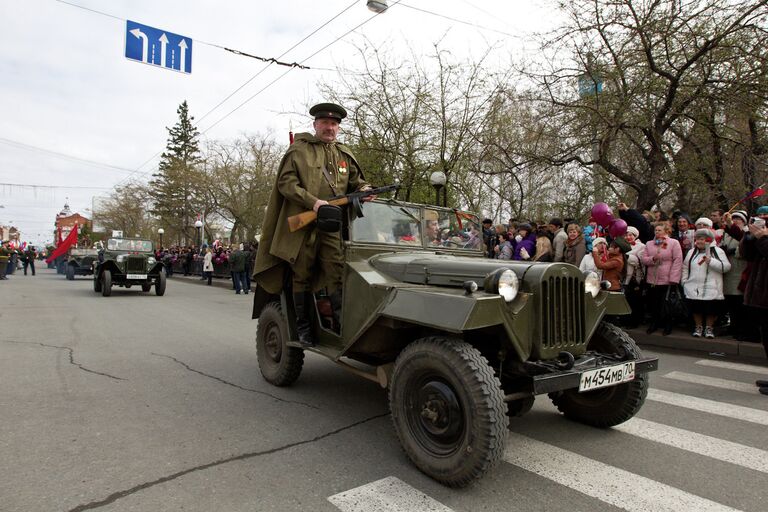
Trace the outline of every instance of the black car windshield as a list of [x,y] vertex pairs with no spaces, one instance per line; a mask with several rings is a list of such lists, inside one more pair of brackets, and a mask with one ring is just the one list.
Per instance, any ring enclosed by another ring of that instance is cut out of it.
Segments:
[[147,240],[129,239],[108,239],[107,244],[107,250],[114,251],[150,252],[152,251],[152,242]]

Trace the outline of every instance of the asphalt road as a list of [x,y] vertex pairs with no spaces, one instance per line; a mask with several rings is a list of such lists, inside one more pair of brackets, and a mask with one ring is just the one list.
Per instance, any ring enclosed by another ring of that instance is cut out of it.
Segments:
[[80,276],[73,283],[46,269],[34,277],[17,274],[0,283],[0,511],[297,511],[465,511],[726,510],[765,511],[768,494],[768,398],[757,393],[753,380],[768,377],[768,368],[755,361],[746,362],[678,353],[661,353],[661,370],[653,375],[649,400],[636,418],[612,430],[596,430],[562,418],[546,397],[540,397],[528,415],[512,420],[506,460],[473,487],[460,490],[445,488],[417,471],[403,455],[390,423],[385,391],[315,355],[308,355],[302,375],[292,388],[276,388],[261,380],[254,345],[256,322],[249,319],[252,296],[237,296],[229,290],[171,278],[164,297],[116,287],[109,299],[93,293],[91,280]]

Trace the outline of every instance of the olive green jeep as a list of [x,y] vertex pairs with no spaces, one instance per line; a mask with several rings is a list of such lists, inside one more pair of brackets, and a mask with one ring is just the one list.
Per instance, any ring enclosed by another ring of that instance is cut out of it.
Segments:
[[156,295],[160,296],[164,295],[166,287],[166,277],[163,271],[162,262],[157,261],[153,252],[153,243],[148,240],[123,238],[109,238],[105,248],[99,252],[98,261],[94,269],[93,283],[95,292],[99,292],[105,297],[111,295],[112,286],[118,286],[129,288],[134,285],[139,285],[144,292],[149,292],[154,284]]
[[92,275],[98,256],[98,249],[79,249],[75,248],[70,250],[68,260],[65,269],[65,275],[67,280],[74,280],[76,276],[80,275],[85,276]]
[[316,345],[310,348],[299,344],[292,295],[288,289],[279,296],[263,293],[255,295],[253,317],[257,318],[256,351],[262,377],[276,386],[290,386],[300,375],[306,350],[322,355],[354,373],[388,388],[392,423],[405,453],[421,471],[447,486],[465,486],[480,477],[504,455],[509,420],[529,411],[537,395],[548,395],[558,410],[570,419],[601,428],[612,427],[633,417],[645,402],[649,372],[657,369],[658,359],[644,357],[631,337],[604,318],[630,313],[624,294],[607,291],[595,273],[584,274],[571,264],[495,260],[484,257],[482,231],[476,215],[458,210],[383,200],[366,203],[363,217],[348,216],[343,229],[345,264],[340,322],[324,294],[313,295],[312,328]]

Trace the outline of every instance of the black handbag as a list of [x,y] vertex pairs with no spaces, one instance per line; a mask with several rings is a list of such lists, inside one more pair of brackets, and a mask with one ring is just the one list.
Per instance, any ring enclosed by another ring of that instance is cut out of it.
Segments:
[[670,284],[667,289],[664,300],[663,309],[665,318],[675,321],[687,321],[689,314],[682,291],[679,285],[674,284]]

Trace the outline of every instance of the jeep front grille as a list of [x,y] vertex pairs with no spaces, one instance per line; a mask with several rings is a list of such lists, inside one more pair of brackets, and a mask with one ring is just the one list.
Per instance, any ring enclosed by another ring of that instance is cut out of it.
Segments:
[[584,343],[585,303],[585,292],[583,280],[577,277],[553,277],[541,281],[541,336],[542,348],[564,348]]
[[126,259],[126,273],[146,273],[146,259],[141,256],[128,256]]

